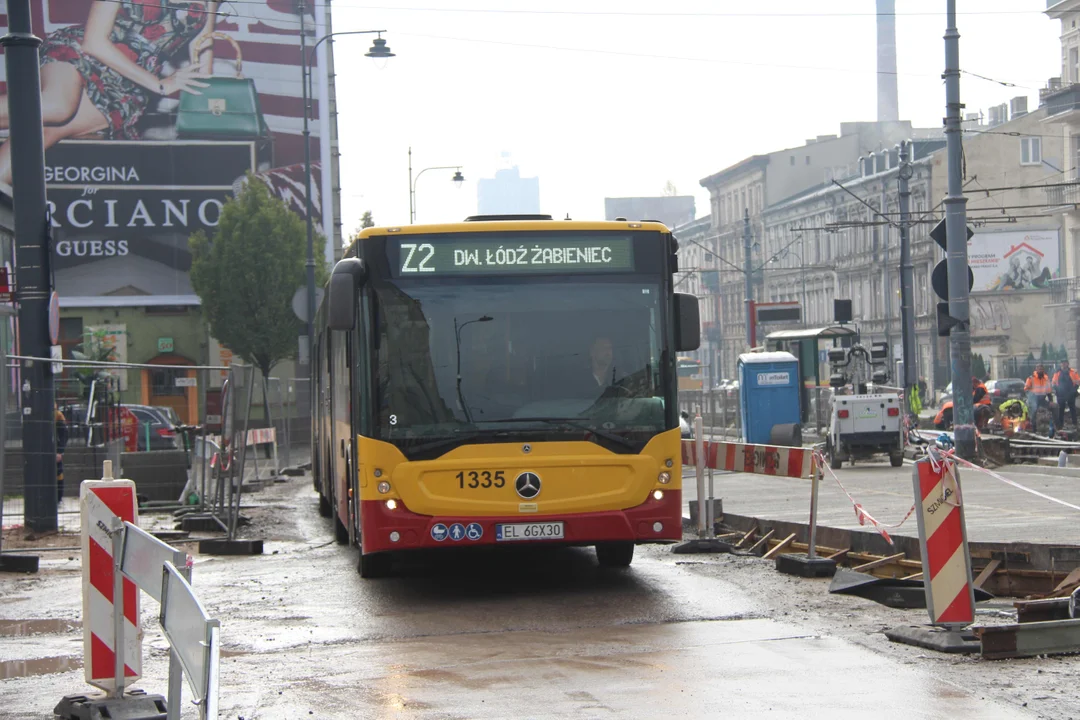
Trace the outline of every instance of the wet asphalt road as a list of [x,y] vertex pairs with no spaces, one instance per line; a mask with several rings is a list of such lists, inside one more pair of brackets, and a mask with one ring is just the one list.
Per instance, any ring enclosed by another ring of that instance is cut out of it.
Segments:
[[[356,551],[332,544],[329,522],[318,517],[309,482],[275,488],[265,555],[253,558],[197,558],[193,583],[211,614],[221,618],[224,647],[221,702],[224,718],[265,718],[748,717],[855,718],[1030,717],[1022,712],[985,701],[917,666],[905,665],[867,649],[772,618],[776,611],[755,602],[736,585],[695,573],[667,548],[642,548],[629,571],[600,571],[588,549],[444,553],[418,558],[389,580],[363,581],[355,571]],[[0,619],[78,617],[78,565],[60,561],[36,581],[0,578]],[[44,717],[64,693],[85,691],[79,670],[17,677],[0,682],[0,718]],[[77,654],[78,629],[30,638],[7,637],[0,623],[0,662]],[[142,607],[148,639],[144,689],[164,693],[165,647],[155,628],[153,602]]]

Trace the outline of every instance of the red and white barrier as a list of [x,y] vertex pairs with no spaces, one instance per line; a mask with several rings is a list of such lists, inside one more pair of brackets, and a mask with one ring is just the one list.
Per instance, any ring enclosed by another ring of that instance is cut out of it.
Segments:
[[941,455],[916,462],[913,476],[928,614],[933,625],[966,626],[974,622],[974,594],[971,567],[957,465]]
[[[86,682],[107,691],[114,691],[116,674],[114,608],[114,593],[117,568],[114,550],[112,523],[115,516],[134,524],[138,523],[138,508],[134,482],[128,480],[83,481],[80,492],[83,595],[84,665]],[[127,578],[122,580],[124,678],[128,681],[141,677],[141,648],[142,632],[139,622],[138,588]]]
[[[711,441],[705,440],[703,444],[703,460],[706,468],[731,472],[760,474],[781,477],[810,478],[814,471],[814,454],[812,449]],[[682,443],[682,461],[684,465],[697,465],[697,442],[685,439]]]

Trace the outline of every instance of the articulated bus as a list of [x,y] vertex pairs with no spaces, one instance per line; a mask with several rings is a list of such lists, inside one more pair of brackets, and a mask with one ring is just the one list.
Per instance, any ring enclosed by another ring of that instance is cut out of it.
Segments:
[[390,574],[395,553],[423,549],[528,543],[594,546],[601,566],[628,566],[636,544],[681,540],[681,459],[677,396],[676,352],[698,348],[700,327],[696,297],[674,293],[672,278],[677,269],[677,241],[661,223],[552,221],[548,216],[487,216],[454,224],[364,229],[333,270],[317,319],[313,407],[313,472],[322,514],[334,519],[338,541],[360,546],[359,573],[366,578]]

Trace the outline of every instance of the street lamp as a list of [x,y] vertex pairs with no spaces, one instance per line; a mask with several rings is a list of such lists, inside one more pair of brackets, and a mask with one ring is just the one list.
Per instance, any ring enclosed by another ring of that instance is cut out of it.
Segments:
[[415,188],[421,175],[429,170],[456,170],[451,179],[459,190],[465,179],[461,171],[461,166],[445,166],[429,167],[422,170],[417,174],[414,181],[412,170],[412,153],[410,147],[408,151],[409,158],[408,163],[409,180],[410,224],[415,223]]
[[[313,374],[315,294],[315,269],[311,191],[312,179],[309,126],[311,111],[312,82],[310,66],[319,45],[333,36],[345,35],[374,34],[378,36],[365,56],[375,59],[384,59],[394,56],[381,36],[386,30],[370,31],[343,31],[326,34],[317,40],[308,52],[306,42],[307,35],[305,26],[306,4],[301,0],[299,11],[300,17],[303,123],[306,233],[306,273],[307,317],[306,330],[307,334],[308,366]],[[321,139],[328,142],[329,138]]]
[[455,315],[454,321],[456,344],[457,365],[456,386],[458,398],[467,422],[472,423],[471,413],[463,395],[462,386],[460,345],[461,331],[467,326],[474,323],[483,322],[487,322],[493,320],[492,316],[484,315],[478,318],[464,322],[459,326]]

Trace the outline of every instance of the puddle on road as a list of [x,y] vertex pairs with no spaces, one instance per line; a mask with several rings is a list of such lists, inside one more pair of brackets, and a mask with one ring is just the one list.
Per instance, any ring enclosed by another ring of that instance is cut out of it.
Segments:
[[6,679],[54,674],[83,668],[82,658],[78,656],[56,656],[26,660],[0,661],[0,679]]
[[61,634],[81,629],[81,622],[77,620],[53,619],[34,619],[30,620],[0,620],[0,636],[16,637],[43,634]]

